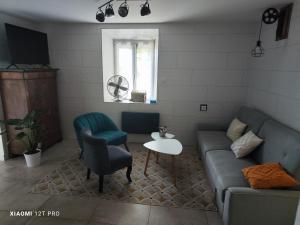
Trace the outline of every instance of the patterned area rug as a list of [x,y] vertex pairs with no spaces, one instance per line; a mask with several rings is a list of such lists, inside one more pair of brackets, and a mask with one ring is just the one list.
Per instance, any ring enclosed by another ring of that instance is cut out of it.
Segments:
[[37,183],[33,188],[31,193],[40,193],[54,195],[71,196],[94,197],[131,203],[136,203],[150,205],[177,207],[197,208],[205,210],[217,211],[214,202],[214,195],[208,183],[204,170],[196,152],[189,149],[184,149],[182,154],[176,157],[177,188],[174,186],[171,171],[171,157],[166,155],[160,155],[158,164],[156,163],[154,154],[152,152],[147,171],[148,177],[145,177],[143,173],[145,164],[147,151],[141,147],[137,149],[130,149],[133,156],[133,170],[131,175],[133,182],[129,185],[125,176],[126,168],[104,178],[104,193],[98,193],[98,176],[92,173],[90,180],[86,180],[86,168],[83,164],[82,160],[79,160],[77,155],[64,162],[57,168]]

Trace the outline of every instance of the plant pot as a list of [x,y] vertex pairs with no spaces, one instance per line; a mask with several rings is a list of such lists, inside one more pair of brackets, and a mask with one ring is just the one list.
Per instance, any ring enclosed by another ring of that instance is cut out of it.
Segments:
[[24,153],[24,156],[26,161],[27,167],[35,167],[40,165],[41,161],[41,150],[37,150],[37,152],[33,154]]

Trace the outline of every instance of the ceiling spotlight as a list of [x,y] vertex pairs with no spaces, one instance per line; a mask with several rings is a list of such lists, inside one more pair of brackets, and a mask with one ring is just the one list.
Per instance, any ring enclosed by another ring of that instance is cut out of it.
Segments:
[[105,15],[103,11],[102,12],[101,8],[99,8],[96,14],[96,19],[100,22],[104,22],[105,20]]
[[114,11],[111,3],[107,4],[105,11],[105,16],[110,17],[114,16]]
[[129,11],[129,7],[127,3],[127,0],[124,0],[126,1],[122,3],[119,8],[118,12],[121,17],[125,17],[127,16]]
[[146,16],[150,14],[151,14],[151,12],[148,0],[146,0],[146,2],[142,5],[141,6],[141,16]]

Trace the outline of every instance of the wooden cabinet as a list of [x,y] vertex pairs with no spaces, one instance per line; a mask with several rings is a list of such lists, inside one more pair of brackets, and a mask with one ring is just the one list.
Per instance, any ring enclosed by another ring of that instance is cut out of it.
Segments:
[[[29,112],[35,109],[38,110],[43,110],[41,121],[43,128],[41,132],[43,147],[45,149],[62,140],[60,125],[57,97],[57,87],[56,83],[57,69],[34,69],[30,70],[0,70],[0,82],[2,105],[5,119],[18,118],[22,118]],[[12,155],[19,155],[23,154],[24,149],[21,142],[14,141],[9,144],[9,153]],[[11,139],[15,134],[13,127],[8,127],[8,138]]]

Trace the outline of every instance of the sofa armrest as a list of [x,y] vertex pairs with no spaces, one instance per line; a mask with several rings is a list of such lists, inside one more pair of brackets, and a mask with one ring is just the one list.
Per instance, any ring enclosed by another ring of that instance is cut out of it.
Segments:
[[297,208],[300,196],[300,191],[280,190],[267,190],[247,188],[240,187],[238,188],[230,188],[226,191],[225,202],[224,200],[223,220],[225,225],[265,225],[269,224],[276,225],[292,225],[294,224]]
[[219,124],[207,123],[200,123],[202,124],[198,124],[198,130],[216,131],[224,131],[228,128],[224,125]]

